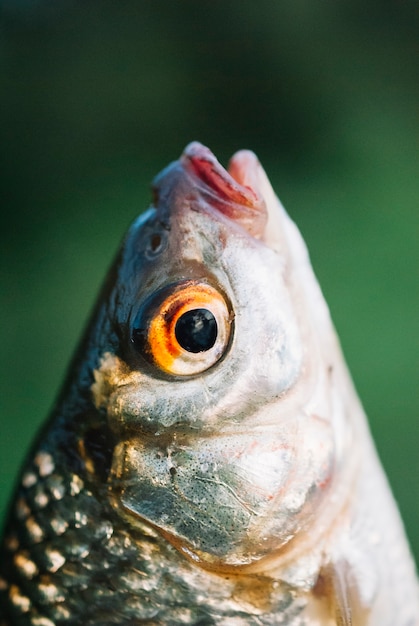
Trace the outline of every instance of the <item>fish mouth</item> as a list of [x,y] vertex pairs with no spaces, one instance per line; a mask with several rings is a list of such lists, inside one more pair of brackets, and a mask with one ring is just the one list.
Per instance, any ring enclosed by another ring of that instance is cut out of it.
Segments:
[[210,206],[242,226],[255,238],[262,238],[265,232],[268,216],[268,211],[263,191],[266,175],[256,155],[251,150],[241,150],[233,155],[226,170],[219,162],[211,151],[199,142],[192,142],[185,149],[180,158],[180,163],[182,167],[193,179],[194,184]]

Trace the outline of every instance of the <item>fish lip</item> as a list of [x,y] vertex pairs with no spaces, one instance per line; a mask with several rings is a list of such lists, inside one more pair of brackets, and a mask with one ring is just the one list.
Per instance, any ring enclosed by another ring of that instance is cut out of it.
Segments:
[[259,202],[264,202],[263,195],[260,188],[260,182],[258,174],[258,171],[261,167],[259,160],[255,153],[252,151],[247,149],[243,149],[236,152],[231,158],[228,165],[227,170],[230,175],[238,184],[252,192],[259,200]]
[[201,143],[195,141],[187,145],[180,158],[181,167],[192,178],[198,192],[210,206],[242,226],[254,237],[259,239],[264,236],[268,215],[266,204],[259,183],[261,166],[255,154],[249,150],[241,150],[231,157],[227,170],[222,166],[211,151]]

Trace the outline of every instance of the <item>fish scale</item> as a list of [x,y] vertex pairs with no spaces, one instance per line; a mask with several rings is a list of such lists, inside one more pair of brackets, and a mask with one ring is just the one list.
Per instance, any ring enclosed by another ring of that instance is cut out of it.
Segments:
[[52,415],[36,441],[21,474],[5,528],[0,561],[0,626],[210,625],[241,626],[419,626],[419,606],[417,579],[402,525],[374,448],[364,415],[349,376],[329,316],[300,235],[278,201],[256,156],[247,150],[235,154],[226,171],[207,148],[195,142],[153,182],[153,205],[131,227],[105,284]]

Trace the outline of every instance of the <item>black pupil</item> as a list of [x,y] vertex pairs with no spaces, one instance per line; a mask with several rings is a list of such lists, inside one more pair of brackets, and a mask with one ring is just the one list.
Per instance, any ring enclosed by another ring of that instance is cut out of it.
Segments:
[[176,323],[175,330],[176,338],[181,347],[189,352],[196,353],[206,351],[214,346],[217,336],[217,323],[213,314],[208,309],[193,309],[183,314]]

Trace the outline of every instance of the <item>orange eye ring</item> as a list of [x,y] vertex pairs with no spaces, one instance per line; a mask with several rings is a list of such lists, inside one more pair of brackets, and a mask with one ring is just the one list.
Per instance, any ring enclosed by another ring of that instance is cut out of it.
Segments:
[[136,344],[136,336],[140,336],[145,356],[161,370],[172,375],[187,376],[198,374],[206,370],[217,362],[223,355],[228,345],[231,333],[232,315],[223,295],[213,287],[205,282],[186,281],[177,285],[162,290],[153,296],[151,306],[146,306],[145,312],[140,313],[139,321],[134,322],[133,340]]

